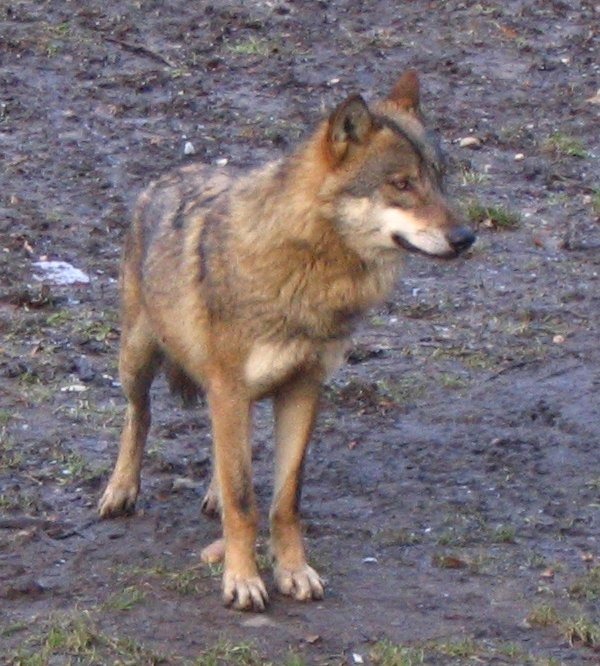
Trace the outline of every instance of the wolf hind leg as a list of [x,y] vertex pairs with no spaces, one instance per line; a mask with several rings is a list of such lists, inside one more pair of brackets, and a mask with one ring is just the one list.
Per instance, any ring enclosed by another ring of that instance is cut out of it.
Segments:
[[124,325],[119,362],[119,373],[124,394],[128,401],[117,460],[108,484],[98,504],[98,511],[103,518],[132,512],[139,492],[141,468],[143,452],[151,421],[149,391],[161,361],[161,353],[153,336],[151,327],[144,312],[139,312],[134,321]]

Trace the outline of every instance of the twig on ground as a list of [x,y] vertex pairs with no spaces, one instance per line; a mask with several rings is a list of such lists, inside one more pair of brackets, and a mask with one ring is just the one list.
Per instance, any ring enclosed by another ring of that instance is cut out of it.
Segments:
[[145,46],[107,36],[102,37],[107,41],[118,45],[125,49],[137,54],[145,55],[171,68],[175,68],[177,65],[161,54]]

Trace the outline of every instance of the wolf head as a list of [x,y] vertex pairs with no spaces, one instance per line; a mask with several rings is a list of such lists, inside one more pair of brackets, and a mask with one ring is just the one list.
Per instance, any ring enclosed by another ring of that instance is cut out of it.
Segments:
[[469,248],[475,240],[475,235],[463,222],[447,200],[443,188],[444,162],[435,137],[425,129],[420,109],[419,79],[411,69],[399,79],[388,97],[370,109],[360,95],[351,96],[338,106],[328,119],[322,137],[323,155],[329,166],[329,176],[326,180],[323,194],[332,204],[335,224],[347,243],[365,258],[387,251],[401,249],[442,257],[452,257]]

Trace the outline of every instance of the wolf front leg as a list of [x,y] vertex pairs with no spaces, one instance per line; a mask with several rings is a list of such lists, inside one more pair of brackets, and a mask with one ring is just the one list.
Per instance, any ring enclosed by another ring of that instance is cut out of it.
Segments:
[[301,376],[284,385],[276,395],[274,400],[276,427],[275,477],[273,501],[270,513],[271,533],[271,546],[274,558],[274,576],[279,591],[300,601],[323,598],[323,583],[316,571],[307,564],[304,547],[299,516],[299,507],[304,459],[316,416],[320,389],[319,381],[310,377]]
[[225,553],[223,581],[223,598],[226,605],[230,605],[239,610],[264,610],[268,597],[264,584],[258,573],[255,557],[255,547],[258,518],[252,481],[250,435],[250,400],[242,394],[235,382],[213,377],[210,383],[208,394],[213,430],[214,464],[220,495]]

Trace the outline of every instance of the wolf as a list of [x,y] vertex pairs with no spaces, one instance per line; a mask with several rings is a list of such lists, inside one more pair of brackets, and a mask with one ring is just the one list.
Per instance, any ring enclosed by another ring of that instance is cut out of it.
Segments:
[[213,547],[225,555],[222,587],[224,603],[240,610],[263,611],[269,598],[255,559],[258,516],[252,481],[250,436],[253,404],[264,397],[273,399],[275,424],[274,487],[269,517],[274,579],[279,592],[301,601],[323,597],[323,580],[307,562],[299,515],[303,463],[318,409],[320,387],[343,362],[349,339],[362,315],[391,292],[405,251],[450,259],[472,246],[475,236],[456,212],[443,190],[444,163],[436,143],[426,128],[420,108],[420,85],[417,73],[409,69],[397,80],[388,96],[370,107],[358,93],[342,101],[305,142],[287,156],[244,174],[200,164],[184,165],[157,179],[139,196],[125,244],[121,273],[122,323],[119,372],[127,407],[116,465],[98,505],[102,518],[132,512],[138,495],[143,452],[150,424],[150,386],[161,367],[166,371],[171,387],[189,401],[201,390],[206,397],[211,419],[214,457],[213,475],[204,505],[205,512],[220,510],[224,538]]

